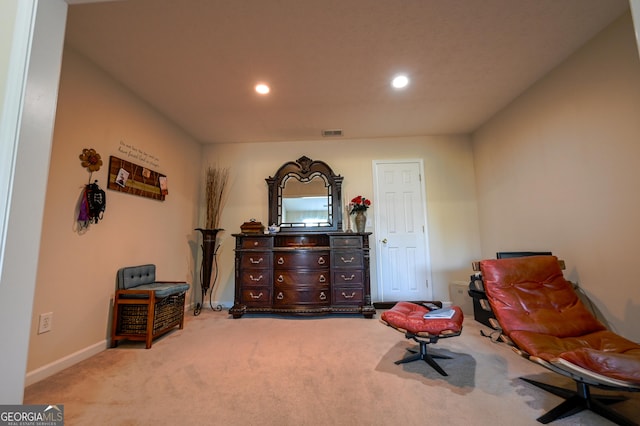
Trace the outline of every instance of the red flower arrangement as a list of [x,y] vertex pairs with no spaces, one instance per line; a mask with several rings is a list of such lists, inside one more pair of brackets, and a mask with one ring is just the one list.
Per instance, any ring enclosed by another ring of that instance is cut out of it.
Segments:
[[354,214],[361,211],[363,212],[367,210],[371,205],[371,201],[368,199],[360,195],[353,198],[350,203],[350,214]]

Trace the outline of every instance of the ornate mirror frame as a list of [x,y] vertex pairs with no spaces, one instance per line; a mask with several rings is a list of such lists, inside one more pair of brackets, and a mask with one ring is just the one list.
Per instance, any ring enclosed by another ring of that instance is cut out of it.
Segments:
[[[325,162],[312,160],[305,155],[297,160],[288,162],[281,166],[274,176],[266,179],[269,192],[269,225],[274,224],[280,226],[280,232],[319,231],[342,231],[342,185],[343,177],[335,174]],[[287,180],[293,177],[301,182],[307,182],[319,176],[325,181],[328,189],[328,209],[329,217],[326,223],[309,224],[299,223],[282,223],[282,211],[283,205],[282,192]]]

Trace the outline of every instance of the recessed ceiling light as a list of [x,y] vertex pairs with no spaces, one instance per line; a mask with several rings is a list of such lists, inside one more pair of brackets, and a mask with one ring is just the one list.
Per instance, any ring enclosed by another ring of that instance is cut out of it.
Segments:
[[260,83],[255,86],[255,91],[260,94],[263,95],[265,95],[269,93],[270,89],[268,85],[263,83]]
[[405,75],[398,75],[393,78],[392,83],[391,83],[394,88],[399,89],[406,87],[408,85],[409,81],[408,77]]

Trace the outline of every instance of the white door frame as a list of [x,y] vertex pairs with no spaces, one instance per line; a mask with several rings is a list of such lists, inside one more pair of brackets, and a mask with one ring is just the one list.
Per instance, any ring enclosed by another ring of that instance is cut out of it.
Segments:
[[[429,241],[429,237],[427,206],[426,180],[424,170],[424,161],[420,158],[412,159],[399,159],[377,160],[372,160],[373,176],[373,184],[374,196],[378,196],[378,178],[377,173],[379,164],[391,163],[395,164],[400,163],[418,163],[420,176],[420,189],[422,192],[422,214],[424,219],[423,228],[423,234],[425,249],[428,286],[429,293],[433,296],[433,285]],[[376,249],[376,266],[377,288],[377,301],[384,302],[384,291],[382,283],[382,263],[381,259],[382,245],[380,230],[379,215],[375,215],[374,226],[374,234],[376,237],[375,245]]]

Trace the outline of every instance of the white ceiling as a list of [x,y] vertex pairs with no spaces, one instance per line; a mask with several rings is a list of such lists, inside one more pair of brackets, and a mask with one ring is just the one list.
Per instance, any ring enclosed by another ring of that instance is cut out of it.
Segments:
[[[627,0],[129,0],[70,5],[66,41],[202,143],[318,140],[323,129],[343,129],[345,138],[352,138],[471,133],[629,8]],[[388,84],[392,75],[403,71],[411,77],[410,87],[394,92]],[[268,97],[259,97],[252,88],[259,81],[269,82],[272,90]]]

